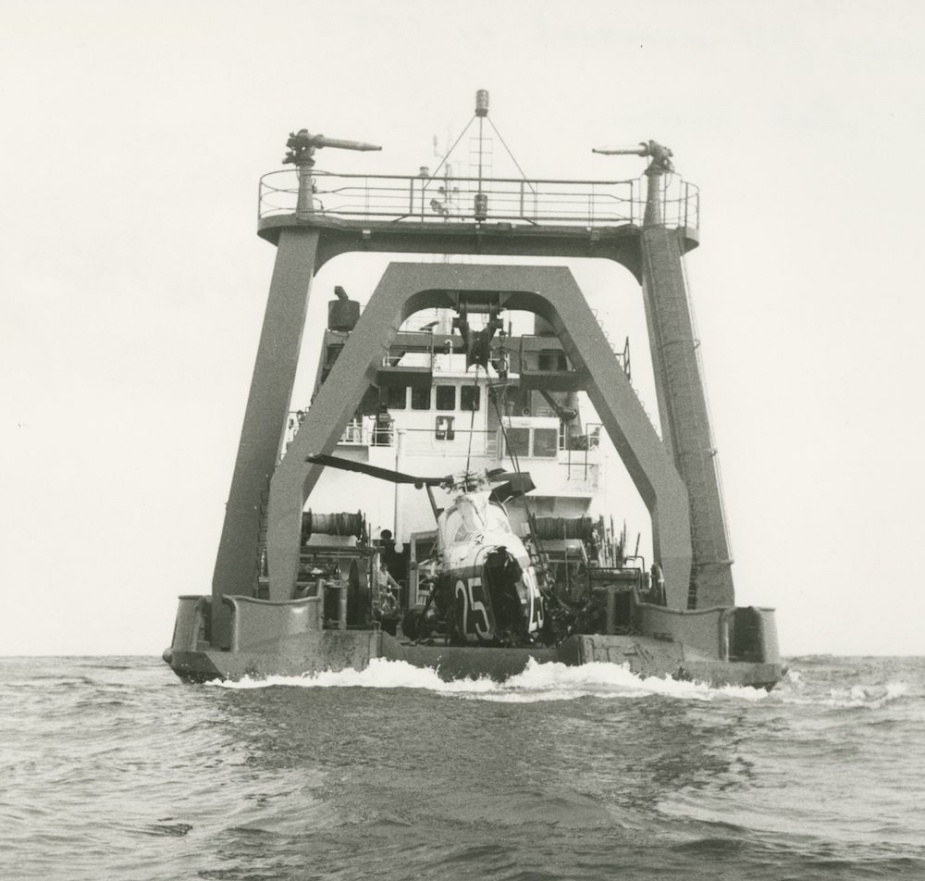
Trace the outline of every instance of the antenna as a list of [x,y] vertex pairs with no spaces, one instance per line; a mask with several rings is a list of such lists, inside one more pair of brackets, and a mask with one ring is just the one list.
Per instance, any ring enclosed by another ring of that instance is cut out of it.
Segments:
[[[478,222],[487,220],[489,207],[488,195],[483,189],[487,174],[490,178],[491,171],[490,166],[486,160],[484,124],[486,120],[525,182],[530,189],[534,190],[533,184],[528,179],[520,165],[489,116],[489,92],[485,88],[476,91],[475,113],[467,125],[445,153],[429,181],[423,185],[425,190],[435,180],[442,169],[448,165],[448,160],[474,122],[478,119],[478,164],[476,181],[477,185],[473,200],[473,215]],[[431,203],[435,211],[439,211],[444,205],[437,199],[437,204]],[[448,181],[451,173],[446,172],[443,180]],[[439,155],[436,148],[435,144],[435,155]]]
[[481,89],[476,92],[476,101],[475,116],[478,120],[479,125],[478,138],[478,187],[474,202],[474,212],[476,220],[483,221],[487,218],[488,206],[488,197],[482,190],[483,179],[484,121],[488,115],[489,107],[489,94],[487,90]]

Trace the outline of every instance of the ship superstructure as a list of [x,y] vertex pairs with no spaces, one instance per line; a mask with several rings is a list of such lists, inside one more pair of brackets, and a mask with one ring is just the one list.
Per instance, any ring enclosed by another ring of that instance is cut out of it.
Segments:
[[[781,674],[772,610],[736,607],[723,511],[683,269],[683,254],[697,244],[698,193],[673,173],[670,151],[651,141],[623,151],[649,157],[644,182],[505,179],[474,177],[333,175],[314,171],[314,152],[321,147],[373,148],[301,131],[288,141],[295,172],[273,172],[261,182],[259,234],[276,245],[277,257],[210,597],[182,597],[173,644],[164,657],[181,676],[192,679],[361,667],[377,656],[435,667],[444,675],[509,675],[534,661],[628,663],[636,671],[771,686]],[[408,253],[604,258],[625,266],[640,283],[646,308],[662,435],[653,426],[629,380],[627,351],[614,352],[568,267],[400,260]],[[340,287],[330,302],[312,401],[293,410],[291,399],[312,277],[328,258],[353,250],[396,254],[364,307]],[[626,542],[619,513],[597,509],[602,480],[601,439],[606,433],[651,515],[653,560],[645,561]],[[487,93],[478,93],[475,119],[487,118]]]

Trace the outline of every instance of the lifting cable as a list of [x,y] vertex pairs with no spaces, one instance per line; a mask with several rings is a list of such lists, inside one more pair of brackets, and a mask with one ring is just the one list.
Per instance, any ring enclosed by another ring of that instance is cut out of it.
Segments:
[[[473,406],[471,410],[467,456],[464,480],[468,481],[471,457],[472,443],[474,431],[474,423],[476,410],[477,408]],[[479,389],[478,383],[479,377],[479,366],[477,363],[473,383],[473,387],[477,394]],[[486,368],[486,376],[490,382],[490,377]]]

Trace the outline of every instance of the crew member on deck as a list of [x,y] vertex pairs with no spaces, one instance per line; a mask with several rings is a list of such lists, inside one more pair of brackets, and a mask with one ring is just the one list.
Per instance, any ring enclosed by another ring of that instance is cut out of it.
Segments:
[[373,619],[380,622],[383,630],[394,636],[400,611],[399,599],[401,587],[389,572],[385,560],[380,557],[375,575],[375,579],[373,595]]
[[379,446],[391,446],[393,442],[394,421],[390,415],[386,405],[382,404],[377,414],[374,429],[374,445]]
[[383,529],[380,534],[379,547],[380,545],[380,558],[385,564],[390,573],[395,577],[396,562],[401,563],[395,559],[400,556],[396,550],[396,543],[390,529]]

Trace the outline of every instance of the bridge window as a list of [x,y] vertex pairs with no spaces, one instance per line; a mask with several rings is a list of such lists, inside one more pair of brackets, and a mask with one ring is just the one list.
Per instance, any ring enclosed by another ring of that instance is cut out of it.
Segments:
[[556,457],[558,452],[558,433],[557,429],[551,428],[535,428],[533,431],[533,457]]
[[480,387],[476,386],[463,386],[460,390],[460,409],[464,411],[477,411],[480,407]]
[[388,387],[386,391],[386,403],[389,410],[402,410],[406,409],[406,387]]
[[411,410],[429,410],[431,407],[431,391],[430,387],[416,388],[412,387],[411,392]]
[[540,371],[564,371],[568,370],[568,363],[564,352],[557,349],[544,349],[539,352],[538,362]]
[[519,457],[554,458],[558,456],[558,430],[554,428],[541,428],[511,427],[506,429],[505,455],[513,455]]
[[530,432],[530,428],[521,428],[511,427],[506,429],[506,441],[505,446],[507,455],[514,455],[520,457],[524,457],[529,456]]
[[436,409],[440,411],[451,411],[456,409],[456,386],[436,386]]

